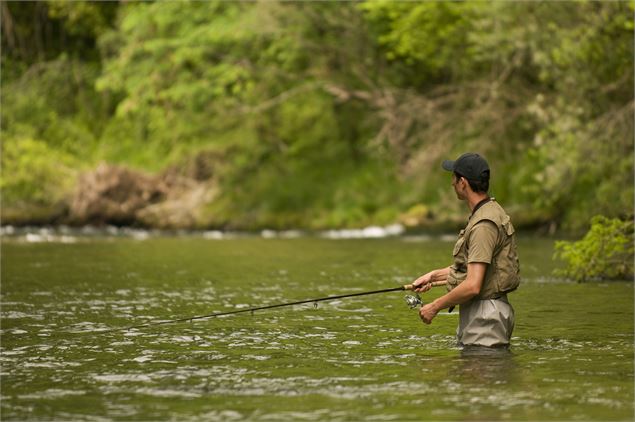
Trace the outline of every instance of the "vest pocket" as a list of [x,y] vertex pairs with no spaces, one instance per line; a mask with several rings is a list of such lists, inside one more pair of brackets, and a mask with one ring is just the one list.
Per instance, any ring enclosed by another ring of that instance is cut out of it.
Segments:
[[499,263],[497,263],[497,283],[499,287],[499,292],[507,293],[517,289],[520,283],[519,270],[519,262],[514,238],[511,238],[509,242],[501,253],[507,259],[501,259]]
[[463,281],[464,281],[467,275],[465,266],[466,264],[467,257],[464,250],[465,238],[465,229],[460,231],[458,240],[455,244],[453,251],[454,262],[449,273],[446,286],[448,291],[450,291]]
[[464,232],[464,230],[463,229],[459,235],[460,236],[455,245],[453,251],[453,256],[457,256],[461,250],[462,247],[465,241]]
[[466,279],[467,273],[458,271],[454,266],[452,266],[449,273],[447,278],[446,285],[447,291],[450,291],[456,287],[462,282]]
[[511,236],[514,234],[515,230],[510,220],[510,216],[505,216],[505,217],[502,222],[502,225],[507,235],[507,236]]
[[502,220],[498,235],[502,237],[502,243],[498,246],[491,266],[486,274],[486,278],[491,281],[480,293],[480,298],[495,298],[501,295],[512,291],[516,289],[520,283],[518,259],[514,234],[515,230],[513,225],[510,220],[509,216],[505,216]]

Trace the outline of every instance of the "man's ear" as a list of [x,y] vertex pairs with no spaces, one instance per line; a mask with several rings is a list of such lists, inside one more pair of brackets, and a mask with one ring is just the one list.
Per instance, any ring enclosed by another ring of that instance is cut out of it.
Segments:
[[464,183],[464,189],[466,190],[470,189],[471,191],[471,188],[468,181],[465,177],[461,177],[461,178]]

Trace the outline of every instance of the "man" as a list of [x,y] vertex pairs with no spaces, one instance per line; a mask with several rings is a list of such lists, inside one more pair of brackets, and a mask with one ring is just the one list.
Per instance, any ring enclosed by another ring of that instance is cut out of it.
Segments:
[[471,213],[466,227],[462,230],[453,251],[454,261],[451,266],[431,271],[414,281],[417,292],[425,292],[431,288],[431,281],[446,281],[449,293],[420,308],[420,316],[424,323],[429,324],[440,310],[460,305],[459,322],[457,337],[460,346],[508,347],[514,325],[514,311],[507,299],[507,294],[517,288],[520,282],[519,267],[514,231],[510,218],[496,201],[488,195],[490,171],[489,166],[484,158],[474,152],[461,155],[456,161],[445,160],[442,165],[443,169],[452,172],[452,184],[458,199],[466,201]]

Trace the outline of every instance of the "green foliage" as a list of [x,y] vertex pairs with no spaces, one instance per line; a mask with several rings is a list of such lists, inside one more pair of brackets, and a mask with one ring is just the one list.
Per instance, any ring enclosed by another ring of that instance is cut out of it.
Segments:
[[30,203],[40,206],[52,206],[68,198],[73,186],[79,163],[70,155],[50,147],[44,142],[29,138],[4,138],[2,154],[2,174],[0,178],[0,187],[2,191],[2,199],[3,207],[19,206],[25,203]]
[[593,279],[632,279],[634,274],[634,239],[633,235],[634,227],[633,220],[623,221],[619,219],[612,219],[601,216],[595,216],[591,221],[591,228],[582,240],[576,242],[562,241],[556,241],[554,258],[565,262],[566,267],[555,271],[556,274],[573,279],[580,282]]
[[[359,18],[354,6],[346,4],[253,4],[218,2],[187,3],[132,4],[122,9],[120,28],[103,36],[99,43],[106,56],[104,73],[97,83],[98,90],[122,97],[114,117],[104,132],[100,151],[110,161],[119,161],[157,171],[202,148],[216,151],[224,160],[215,164],[215,174],[224,190],[208,210],[211,224],[243,228],[303,226],[317,227],[367,224],[377,219],[387,221],[398,213],[386,204],[393,203],[398,188],[381,195],[373,195],[378,186],[395,185],[394,167],[382,157],[374,157],[365,150],[364,143],[372,134],[366,109],[358,104],[338,104],[320,88],[325,84],[351,79],[333,68],[346,68],[351,52],[341,50],[341,38],[327,35],[337,31],[353,31],[345,17],[351,14]],[[377,162],[387,163],[383,170],[377,171]]]
[[[525,221],[554,222],[577,231],[597,212],[614,217],[630,212],[634,200],[632,143],[633,135],[633,47],[632,2],[572,2],[550,3],[520,2],[443,2],[405,3],[380,1],[364,3],[362,7],[391,66],[408,79],[395,78],[390,82],[418,91],[413,100],[404,97],[399,115],[403,116],[412,108],[420,111],[410,117],[412,136],[390,141],[408,151],[403,174],[417,186],[417,179],[427,181],[420,189],[435,202],[443,201],[451,192],[438,196],[429,186],[443,183],[430,168],[430,163],[471,149],[486,154],[493,168],[492,193],[504,203],[517,205]],[[597,199],[600,209],[591,209],[586,204]]]
[[105,30],[113,25],[118,8],[117,2],[71,1],[50,0],[52,1],[22,2],[2,2],[1,8],[2,12],[2,48],[3,68],[2,77],[4,81],[32,65],[45,61],[55,60],[61,53],[88,61],[99,60],[99,51],[95,48],[97,39]]
[[378,43],[384,47],[387,59],[394,61],[402,60],[407,64],[415,67],[424,73],[419,75],[420,78],[432,78],[437,81],[447,79],[448,72],[454,75],[463,73],[463,68],[469,61],[468,36],[473,18],[473,5],[462,2],[411,2],[374,1],[362,3],[360,7],[376,32]]
[[48,10],[48,14],[52,19],[61,21],[64,29],[68,35],[93,41],[104,32],[109,29],[116,13],[116,5],[109,2],[79,1],[68,2],[62,1],[47,1]]
[[1,95],[3,107],[2,114],[2,135],[10,137],[31,137],[44,142],[54,149],[84,158],[89,158],[97,143],[97,136],[101,122],[94,119],[103,113],[104,102],[102,98],[96,94],[92,86],[99,69],[93,65],[70,59],[63,55],[56,60],[41,63],[33,67],[18,79],[4,84]]
[[[535,28],[542,34],[531,38],[536,45],[531,56],[541,84],[551,89],[535,96],[528,109],[536,124],[532,144],[528,150],[527,160],[520,168],[525,177],[520,193],[536,207],[544,210],[569,228],[578,230],[595,212],[614,217],[626,214],[632,209],[633,200],[633,86],[632,71],[633,61],[632,3],[590,3],[578,4],[566,3],[554,8],[561,13],[546,18],[542,26]],[[595,203],[594,208],[586,205],[591,202]]]
[[[8,151],[17,150],[17,140],[36,140],[38,147],[19,147],[24,154],[35,154],[43,148],[54,158],[58,153],[76,171],[103,161],[160,172],[209,153],[212,179],[219,192],[205,210],[209,225],[246,228],[304,226],[319,227],[388,224],[402,218],[431,225],[463,221],[465,208],[456,201],[439,161],[473,149],[486,155],[493,169],[491,193],[525,224],[554,224],[577,231],[596,213],[616,218],[633,212],[633,2],[237,2],[215,1],[143,2],[53,2],[2,3],[2,137]],[[40,191],[35,179],[20,179],[4,173],[10,200],[52,201]],[[25,162],[38,157],[20,157]]]
[[[142,149],[148,145],[157,154],[139,162],[145,167],[157,170],[178,158],[178,150],[203,144],[219,144],[239,125],[251,125],[246,107],[255,90],[258,76],[256,62],[260,51],[267,50],[269,45],[267,29],[260,30],[257,21],[259,9],[243,3],[219,2],[160,2],[130,4],[122,9],[120,28],[101,37],[100,44],[106,55],[103,74],[97,82],[98,90],[121,96],[115,115],[105,133],[104,144],[108,145],[107,152],[116,156],[118,144],[128,149]],[[115,129],[121,126],[132,128],[124,133]]]

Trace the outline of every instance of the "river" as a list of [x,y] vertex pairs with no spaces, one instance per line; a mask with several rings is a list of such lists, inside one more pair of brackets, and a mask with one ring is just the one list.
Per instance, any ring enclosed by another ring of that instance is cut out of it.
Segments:
[[[335,240],[316,237],[282,238],[202,236],[61,236],[48,242],[5,236],[2,243],[1,342],[1,420],[427,420],[633,420],[633,368],[633,282],[575,283],[551,277],[553,240],[522,237],[518,240],[523,283],[509,298],[517,313],[511,352],[476,356],[457,349],[454,337],[458,312],[439,314],[429,327],[421,323],[415,310],[407,309],[403,292],[349,298],[211,319],[131,330],[103,331],[159,319],[178,318],[319,297],[380,289],[402,285],[428,270],[448,264],[453,242],[445,237],[407,237]],[[444,293],[438,287],[423,296],[426,302]]]

